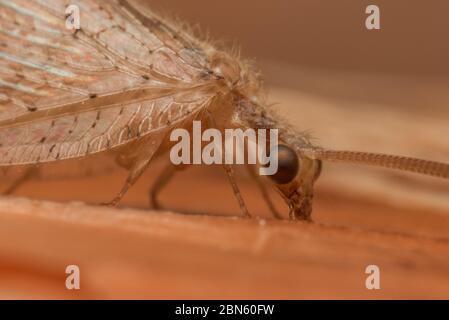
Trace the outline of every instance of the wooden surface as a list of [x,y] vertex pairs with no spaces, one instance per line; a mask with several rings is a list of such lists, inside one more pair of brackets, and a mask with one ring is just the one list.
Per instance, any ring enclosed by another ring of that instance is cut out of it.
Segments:
[[[417,236],[328,225],[318,223],[312,224],[202,216],[192,217],[166,212],[147,212],[136,210],[118,210],[74,204],[60,204],[20,199],[2,199],[0,208],[1,296],[5,298],[259,298],[267,299],[320,298],[448,298],[449,251],[447,238]],[[369,291],[365,289],[365,267],[376,263],[381,269],[381,291]],[[81,291],[69,291],[65,289],[65,267],[72,264],[79,265],[81,272]],[[445,218],[446,229],[449,223]]]

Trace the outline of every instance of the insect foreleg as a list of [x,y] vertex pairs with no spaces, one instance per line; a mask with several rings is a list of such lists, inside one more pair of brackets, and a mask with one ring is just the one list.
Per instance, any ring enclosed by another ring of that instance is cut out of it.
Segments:
[[233,189],[234,194],[238,201],[240,209],[244,216],[250,218],[251,216],[247,208],[243,198],[234,177],[234,170],[233,170],[231,165],[229,165],[223,164],[223,167],[231,185]]
[[[248,210],[245,203],[235,179],[234,174],[234,170],[233,170],[231,165],[227,164],[223,164],[223,167],[230,183],[233,190],[235,196],[239,204],[240,209],[242,213],[245,217],[251,217],[251,215]],[[211,126],[217,129],[218,129],[217,125],[213,116],[208,110],[207,111],[206,109],[205,114]]]

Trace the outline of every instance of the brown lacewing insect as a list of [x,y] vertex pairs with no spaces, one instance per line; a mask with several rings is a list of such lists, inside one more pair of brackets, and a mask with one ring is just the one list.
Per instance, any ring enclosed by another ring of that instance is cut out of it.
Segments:
[[[185,27],[168,22],[133,0],[0,0],[0,167],[27,166],[71,159],[82,159],[90,155],[108,152],[114,154],[118,163],[129,170],[129,176],[120,192],[110,204],[117,204],[130,187],[138,180],[156,154],[167,152],[171,145],[167,135],[175,128],[189,128],[193,120],[202,120],[220,129],[229,128],[278,129],[280,142],[279,171],[269,178],[288,204],[291,219],[310,220],[312,206],[313,186],[320,174],[322,161],[340,161],[379,166],[410,171],[449,179],[449,164],[404,157],[347,151],[329,151],[313,145],[306,136],[289,125],[267,106],[261,95],[261,82],[257,74],[249,64],[194,37]],[[72,30],[66,26],[68,6],[76,6],[80,13],[80,28]],[[249,215],[234,179],[232,168],[226,164],[225,168],[243,213]],[[156,184],[153,196],[164,186],[173,173],[174,168],[165,170]]]

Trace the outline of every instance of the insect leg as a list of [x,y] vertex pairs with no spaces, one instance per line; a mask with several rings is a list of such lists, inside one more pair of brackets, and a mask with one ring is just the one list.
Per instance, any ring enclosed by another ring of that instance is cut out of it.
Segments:
[[231,185],[233,189],[234,194],[236,197],[238,201],[240,208],[241,212],[243,213],[244,217],[250,218],[251,216],[247,208],[240,191],[234,177],[234,170],[233,170],[231,165],[228,165],[224,164],[223,167],[225,171]]
[[272,202],[265,184],[261,181],[260,177],[255,173],[253,169],[250,165],[246,165],[247,170],[252,179],[255,181],[262,194],[262,195],[274,218],[278,219],[282,219],[281,215],[277,210]]
[[159,148],[163,140],[163,133],[162,135],[154,136],[141,143],[142,144],[137,147],[141,148],[139,156],[135,158],[130,166],[130,173],[124,185],[121,190],[114,199],[110,202],[104,204],[111,206],[116,206],[127,192],[137,181],[145,171]]
[[[234,172],[231,166],[223,163],[223,167],[225,171],[226,175],[227,175],[235,196],[236,197],[240,207],[242,213],[243,213],[244,217],[251,217],[251,215],[248,210],[245,203],[234,177]],[[206,115],[211,125],[218,129],[215,121],[213,117],[210,112],[206,110]]]
[[30,179],[37,174],[38,171],[39,170],[33,167],[25,170],[25,172],[10,185],[6,190],[2,192],[2,195],[10,195],[14,193],[18,188]]
[[173,177],[176,171],[181,170],[185,167],[184,166],[180,167],[181,166],[174,166],[174,165],[170,163],[166,166],[165,166],[161,174],[159,175],[154,184],[151,188],[149,192],[150,204],[154,209],[158,210],[162,209],[162,208],[157,199],[157,197],[161,192],[163,189],[170,181]]
[[111,202],[105,204],[108,205],[113,206],[117,206],[123,197],[127,192],[137,181],[144,172],[148,166],[151,160],[151,156],[150,158],[138,160],[136,163],[131,169],[130,175],[128,177],[124,185],[121,190]]
[[[162,209],[157,199],[157,196],[170,181],[173,177],[176,172],[187,168],[187,166],[175,166],[169,163],[164,169],[161,175],[159,175],[156,181],[151,189],[149,193],[151,203],[153,208],[158,210]],[[247,209],[242,197],[239,189],[234,179],[233,174],[233,169],[229,166],[225,166],[225,171],[230,180],[234,192],[239,202],[240,207],[245,217],[251,217]],[[196,213],[182,213],[188,215],[192,214],[196,215]],[[230,169],[231,173],[227,170]]]

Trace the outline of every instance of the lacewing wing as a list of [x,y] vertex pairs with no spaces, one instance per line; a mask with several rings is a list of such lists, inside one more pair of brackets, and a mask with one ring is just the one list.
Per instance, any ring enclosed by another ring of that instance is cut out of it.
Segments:
[[0,66],[1,70],[0,141],[0,165],[16,165],[31,164],[82,157],[124,145],[152,132],[165,129],[170,123],[181,121],[197,112],[209,102],[213,95],[204,76],[206,74],[204,53],[189,45],[184,38],[176,39],[176,31],[167,28],[161,22],[148,20],[155,25],[150,29],[140,23],[117,1],[71,1],[81,9],[82,29],[74,32],[65,28],[65,15],[66,1],[5,1],[1,0],[1,39]]
[[[3,171],[13,166],[34,165],[68,159],[83,159],[102,152],[115,153],[119,147],[127,147],[146,136],[155,141],[172,125],[189,120],[208,104],[216,93],[208,80],[209,75],[203,50],[208,48],[186,34],[180,35],[181,30],[173,29],[153,15],[135,17],[141,10],[124,1],[71,1],[0,1],[1,26],[0,43],[0,165]],[[75,5],[81,12],[82,30],[71,30],[66,27],[66,10],[69,5]],[[126,152],[127,157],[135,156],[138,148],[133,147],[134,152]]]
[[[80,161],[96,154],[111,154],[118,163],[129,170],[129,177],[120,193],[111,203],[116,204],[145,170],[156,153],[162,153],[170,147],[167,135],[173,128],[188,127],[196,119],[204,120],[211,119],[218,128],[256,128],[279,129],[281,142],[288,150],[283,168],[288,171],[295,163],[300,164],[298,172],[293,175],[279,172],[290,181],[274,179],[275,185],[288,204],[291,218],[310,220],[314,183],[320,173],[322,160],[355,162],[411,171],[448,178],[449,174],[448,166],[440,163],[407,158],[361,153],[327,151],[313,146],[306,135],[294,129],[268,108],[261,93],[261,84],[255,71],[249,64],[194,37],[185,26],[168,22],[134,0],[0,0],[0,167],[30,166],[66,160]],[[73,30],[66,27],[68,6],[75,6],[80,12],[80,29]],[[233,178],[231,168],[225,168],[243,212],[247,211]]]

